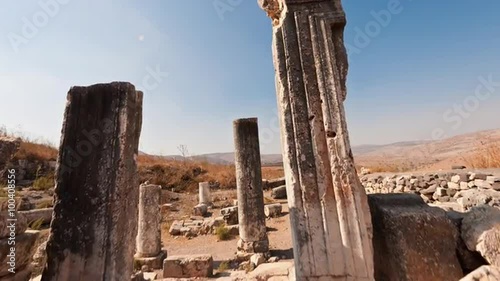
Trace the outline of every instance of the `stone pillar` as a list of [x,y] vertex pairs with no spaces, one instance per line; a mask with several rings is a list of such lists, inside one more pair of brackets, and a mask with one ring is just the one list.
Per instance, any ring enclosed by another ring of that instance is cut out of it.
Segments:
[[209,182],[202,182],[200,183],[199,184],[199,204],[204,204],[209,205],[211,204],[210,191],[210,187]]
[[235,161],[237,184],[238,212],[240,239],[238,242],[238,251],[241,253],[266,253],[269,249],[269,242],[267,236],[264,209],[264,202],[262,186],[261,166],[257,118],[251,118],[249,119],[241,119],[235,120],[233,124],[235,148]]
[[136,240],[136,249],[135,260],[137,265],[146,265],[150,268],[155,269],[161,269],[163,265],[163,261],[167,254],[162,250],[161,239],[161,223],[160,198],[161,186],[157,185],[150,185],[142,184],[139,189],[139,199],[138,232]]
[[56,172],[55,203],[50,235],[47,245],[47,261],[41,281],[72,281],[105,280],[116,281],[129,280],[132,275],[138,212],[139,185],[136,160],[142,123],[142,92],[138,92],[132,84],[123,82],[115,82],[108,84],[99,84],[86,87],[72,87],[68,93]]
[[261,6],[271,18],[273,23],[273,54],[276,76],[276,86],[280,117],[282,146],[293,241],[297,280],[374,280],[371,219],[365,192],[356,173],[347,128],[343,103],[346,97],[347,56],[343,40],[343,32],[346,21],[340,0],[259,0]]

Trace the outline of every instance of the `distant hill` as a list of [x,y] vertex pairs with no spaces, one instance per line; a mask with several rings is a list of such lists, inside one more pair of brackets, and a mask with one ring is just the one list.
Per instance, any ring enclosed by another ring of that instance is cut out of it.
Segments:
[[[500,129],[483,131],[455,136],[447,139],[433,141],[429,140],[399,142],[381,145],[372,145],[372,144],[353,146],[352,149],[357,165],[373,166],[390,163],[398,165],[410,165],[416,168],[443,169],[447,169],[452,165],[458,165],[462,163],[464,157],[474,152],[478,147],[486,145],[490,143],[500,142]],[[234,164],[234,152],[227,152],[225,153],[214,153],[198,155],[189,157],[190,159],[208,162],[218,164]],[[282,165],[282,158],[281,154],[264,154],[260,156],[263,165],[267,166]],[[164,157],[170,159],[181,160],[184,158],[179,155],[169,155]]]

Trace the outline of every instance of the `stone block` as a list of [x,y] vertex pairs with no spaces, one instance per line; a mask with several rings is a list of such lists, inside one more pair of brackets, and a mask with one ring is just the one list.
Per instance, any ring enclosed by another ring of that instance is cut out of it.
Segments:
[[500,210],[496,208],[487,205],[483,205],[478,207],[473,207],[469,212],[465,214],[462,222],[461,233],[462,238],[469,250],[479,252],[491,265],[500,266],[500,240]]
[[42,209],[37,209],[25,211],[20,211],[19,213],[25,216],[28,223],[29,224],[34,223],[32,222],[40,221],[44,224],[50,224],[50,223],[52,219],[53,212],[53,208],[44,208]]
[[411,194],[385,194],[381,195],[368,195],[372,215],[375,274],[375,280],[426,281],[430,280],[451,281],[459,280],[463,275],[459,261],[456,255],[456,247],[459,237],[458,230],[446,215],[444,211],[438,208],[429,207],[419,196]]
[[491,184],[500,182],[500,177],[498,176],[487,176],[487,177],[486,181],[490,183]]
[[272,189],[271,197],[274,199],[285,199],[287,198],[286,187],[287,186],[283,185]]
[[193,209],[193,214],[197,216],[203,216],[203,217],[207,215],[208,211],[208,206],[205,204],[198,204],[200,205],[196,205]]
[[185,255],[181,256],[171,256],[164,260],[163,269],[163,278],[183,278],[206,277],[211,277],[213,274],[213,260],[212,256],[208,255]]
[[148,268],[155,269],[162,269],[163,263],[163,262],[167,256],[167,252],[166,250],[162,250],[157,256],[151,257],[142,257],[134,256],[134,259],[135,265],[140,266],[147,266]]
[[286,182],[284,177],[280,178],[279,178],[271,180],[268,181],[267,186],[268,189],[272,189],[281,186],[286,185]]

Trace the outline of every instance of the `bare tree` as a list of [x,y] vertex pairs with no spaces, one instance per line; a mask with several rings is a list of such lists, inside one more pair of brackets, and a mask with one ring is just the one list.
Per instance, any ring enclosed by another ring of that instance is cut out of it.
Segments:
[[180,153],[183,158],[184,161],[187,160],[190,155],[189,154],[188,148],[187,145],[184,145],[182,144],[178,146],[177,149]]

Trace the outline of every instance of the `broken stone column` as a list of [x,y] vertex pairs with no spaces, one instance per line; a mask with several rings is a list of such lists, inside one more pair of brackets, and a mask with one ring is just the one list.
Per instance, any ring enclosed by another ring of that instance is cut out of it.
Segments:
[[115,82],[108,84],[99,84],[86,87],[72,87],[68,93],[56,172],[55,203],[50,235],[47,245],[47,260],[41,281],[72,281],[105,280],[116,281],[129,280],[133,270],[135,243],[137,232],[138,203],[139,194],[136,159],[142,122],[142,92],[138,92],[132,84],[123,82]]
[[146,265],[150,268],[155,269],[161,269],[163,265],[163,261],[167,254],[162,250],[161,239],[161,223],[160,198],[161,186],[157,185],[150,185],[142,184],[139,189],[139,199],[138,232],[136,240],[136,253],[134,257],[136,264],[141,266]]
[[269,244],[266,229],[262,183],[260,153],[257,118],[235,120],[233,124],[235,148],[235,161],[237,184],[238,215],[240,238],[238,242],[238,251],[242,253],[265,253],[269,251]]
[[346,97],[347,56],[343,40],[343,31],[347,21],[340,0],[258,0],[261,6],[273,21],[273,53],[276,76],[276,86],[280,115],[282,147],[293,241],[297,280],[374,280],[371,219],[365,191],[358,178],[354,165],[343,104]]
[[210,191],[210,186],[209,182],[202,182],[200,183],[199,184],[199,204],[204,204],[209,205],[211,204]]

